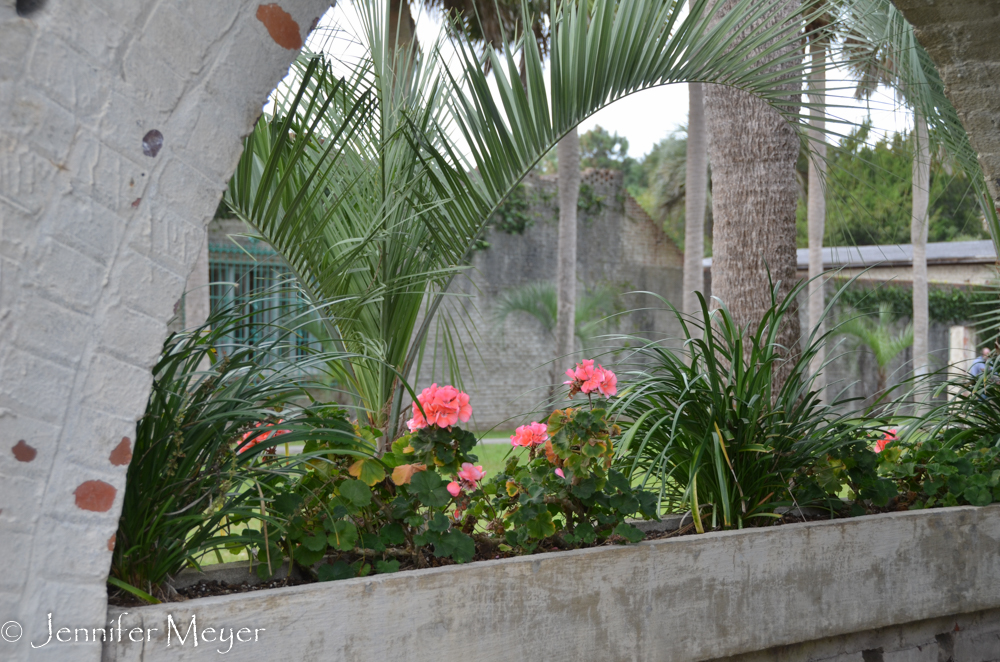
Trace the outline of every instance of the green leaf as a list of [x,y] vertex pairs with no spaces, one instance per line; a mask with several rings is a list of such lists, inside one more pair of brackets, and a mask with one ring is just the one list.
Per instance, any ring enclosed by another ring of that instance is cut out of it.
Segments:
[[383,542],[387,545],[400,545],[406,542],[404,531],[401,525],[397,522],[393,522],[384,526],[380,532],[380,536]]
[[371,489],[361,480],[355,480],[347,479],[340,484],[340,495],[358,507],[363,507],[367,506],[371,503],[372,495]]
[[324,537],[322,550],[314,550],[309,548],[305,545],[300,545],[296,547],[293,553],[293,557],[296,562],[302,566],[306,567],[310,567],[321,561],[324,558],[327,545]]
[[370,532],[360,531],[358,546],[365,549],[369,549],[379,553],[384,552],[387,547],[379,534]]
[[419,472],[412,477],[410,484],[411,489],[416,493],[428,492],[442,485],[442,479],[435,471],[430,470],[422,472]]
[[337,520],[332,527],[332,531],[328,537],[329,546],[341,551],[349,551],[354,549],[358,536],[358,532],[354,523],[346,520]]
[[428,523],[428,529],[437,532],[444,532],[450,529],[450,519],[441,512],[436,512]]
[[296,494],[288,493],[280,495],[274,499],[272,506],[273,509],[282,514],[287,516],[292,514],[302,501],[302,497]]
[[638,511],[640,507],[639,501],[629,493],[613,495],[610,499],[610,505],[619,512],[624,515],[630,515]]
[[548,511],[544,511],[526,523],[525,527],[530,537],[536,539],[543,539],[555,534],[556,528],[551,515]]
[[327,547],[327,537],[319,534],[313,534],[305,537],[302,542],[302,545],[311,551],[325,551]]
[[332,581],[337,580],[353,578],[357,575],[356,570],[347,563],[343,561],[338,561],[332,564],[323,564],[317,568],[317,576],[320,582]]
[[581,542],[585,544],[592,544],[596,539],[596,532],[592,524],[588,521],[583,521],[585,522],[578,523],[575,528],[575,537]]
[[471,561],[475,555],[475,545],[472,538],[458,530],[453,529],[441,535],[440,538],[435,544],[435,549],[434,554],[439,557],[446,556],[460,563]]
[[398,572],[400,568],[400,561],[395,559],[388,560],[377,560],[375,566],[376,572],[379,574],[386,574]]
[[620,522],[615,528],[613,532],[617,535],[624,538],[631,543],[636,543],[644,539],[645,535],[643,532],[634,526],[625,522]]
[[424,505],[433,508],[439,508],[444,506],[451,500],[451,496],[444,485],[440,476],[435,472],[428,470],[416,474],[412,477],[410,485],[411,490]]
[[631,492],[631,487],[627,478],[619,472],[611,469],[608,476],[608,485],[622,492]]
[[972,486],[967,488],[963,494],[972,506],[985,506],[993,502],[992,494],[989,488],[987,487]]
[[580,499],[588,499],[593,495],[596,489],[596,479],[592,476],[589,477],[571,488],[571,492]]
[[369,458],[359,460],[352,465],[350,469],[350,474],[368,486],[373,486],[377,483],[385,479],[386,474],[385,469],[381,462],[375,459]]

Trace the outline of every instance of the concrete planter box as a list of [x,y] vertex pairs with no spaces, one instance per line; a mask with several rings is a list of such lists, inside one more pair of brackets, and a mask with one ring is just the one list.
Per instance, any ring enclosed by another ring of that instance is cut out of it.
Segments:
[[[476,662],[620,660],[682,662],[714,659],[861,662],[991,662],[1000,656],[1000,506],[910,512],[653,541],[632,546],[579,550],[128,609],[110,608],[107,620],[121,623],[122,639],[105,644],[104,661],[217,660],[220,648],[243,661],[449,661]],[[198,647],[193,646],[192,618],[198,629]],[[182,645],[173,629],[188,637]]]

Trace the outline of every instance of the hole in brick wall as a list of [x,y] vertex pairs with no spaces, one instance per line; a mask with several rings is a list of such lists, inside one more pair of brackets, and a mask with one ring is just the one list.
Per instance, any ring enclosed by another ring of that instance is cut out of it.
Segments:
[[44,7],[47,1],[48,0],[16,0],[16,11],[19,16],[28,17]]
[[163,134],[159,131],[154,129],[146,133],[142,141],[143,153],[147,156],[152,157],[156,157],[164,143],[164,139]]
[[117,466],[124,466],[129,464],[132,458],[131,443],[130,439],[127,437],[123,437],[121,441],[115,449],[111,453],[109,459],[112,465]]
[[16,445],[11,448],[15,459],[21,462],[30,462],[34,460],[37,454],[37,450],[31,446],[27,444],[25,440],[19,440]]
[[292,16],[277,4],[273,3],[264,5],[259,5],[256,14],[256,18],[263,23],[272,39],[281,47],[291,50],[298,50],[302,48],[302,41],[299,26]]
[[76,505],[81,509],[96,512],[107,512],[113,504],[117,492],[115,488],[106,482],[98,480],[91,480],[83,483],[76,489],[74,493]]

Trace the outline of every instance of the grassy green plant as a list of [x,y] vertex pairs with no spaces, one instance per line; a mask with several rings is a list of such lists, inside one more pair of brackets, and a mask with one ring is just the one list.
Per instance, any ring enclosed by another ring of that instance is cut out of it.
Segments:
[[281,443],[321,439],[344,454],[363,454],[364,446],[354,438],[351,428],[314,401],[309,389],[318,383],[310,377],[323,369],[331,357],[302,347],[297,341],[301,313],[280,310],[263,334],[267,343],[239,345],[232,342],[239,329],[253,323],[260,332],[260,306],[247,301],[215,312],[201,327],[169,336],[153,372],[154,381],[144,416],[138,422],[110,574],[116,585],[159,595],[162,581],[189,565],[196,565],[207,552],[240,538],[224,535],[224,528],[234,519],[254,517],[268,519],[261,502],[262,489],[290,466],[273,457],[264,463],[262,452],[273,443],[253,443],[259,437],[281,433]]
[[[702,297],[700,318],[687,319],[665,301],[683,327],[683,350],[672,350],[658,342],[641,344],[631,359],[636,369],[620,373],[627,384],[611,411],[625,428],[616,463],[633,482],[658,489],[661,511],[692,513],[699,533],[706,529],[702,519],[708,518],[710,528],[738,527],[776,517],[774,507],[794,503],[794,475],[803,467],[864,427],[862,421],[852,422],[840,410],[851,402],[840,398],[826,404],[814,388],[808,365],[820,346],[834,330],[810,336],[803,351],[791,354],[777,344],[778,330],[787,315],[796,314],[795,298],[805,285],[801,283],[782,301],[772,289],[772,303],[754,333],[736,325],[723,302],[713,312]],[[783,383],[775,385],[775,373],[784,361],[792,364]]]

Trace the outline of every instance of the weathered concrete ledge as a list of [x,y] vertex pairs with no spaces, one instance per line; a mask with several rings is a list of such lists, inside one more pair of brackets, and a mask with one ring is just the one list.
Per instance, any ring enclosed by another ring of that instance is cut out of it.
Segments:
[[[633,546],[580,550],[196,600],[125,610],[111,608],[107,620],[121,622],[123,639],[105,644],[105,662],[218,659],[219,637],[241,660],[468,661],[484,662],[614,660],[692,662],[759,652],[778,647],[1000,608],[1000,506],[919,511],[654,541]],[[197,648],[188,629],[195,618],[199,639]],[[991,658],[955,658],[953,662],[980,662]],[[890,660],[891,641],[879,647]],[[187,640],[181,645],[168,620]],[[841,659],[862,660],[861,651]]]

